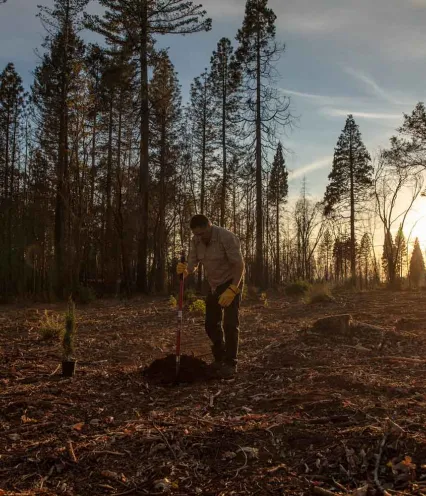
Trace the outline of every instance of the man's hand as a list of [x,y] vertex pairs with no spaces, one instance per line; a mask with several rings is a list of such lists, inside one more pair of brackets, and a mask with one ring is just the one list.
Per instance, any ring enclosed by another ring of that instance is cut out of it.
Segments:
[[235,298],[240,292],[238,286],[231,284],[221,295],[219,299],[219,305],[223,307],[229,307]]
[[188,265],[187,263],[179,262],[177,265],[177,269],[176,271],[178,275],[183,275],[183,276],[185,279],[188,275]]

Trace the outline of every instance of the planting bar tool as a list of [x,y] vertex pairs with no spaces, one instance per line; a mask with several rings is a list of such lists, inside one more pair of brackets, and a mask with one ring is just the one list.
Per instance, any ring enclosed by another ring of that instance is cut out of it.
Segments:
[[[184,274],[181,274],[180,277],[179,294],[178,301],[178,322],[176,342],[176,379],[177,381],[180,369],[181,349],[181,340],[183,321],[183,308],[184,286]],[[181,263],[185,263],[186,259],[184,250],[181,255],[181,260],[180,258]]]

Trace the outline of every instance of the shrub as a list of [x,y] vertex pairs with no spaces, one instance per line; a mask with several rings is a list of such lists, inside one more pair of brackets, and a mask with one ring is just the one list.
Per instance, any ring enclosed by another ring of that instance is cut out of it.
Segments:
[[318,303],[325,303],[335,301],[334,297],[332,296],[330,286],[326,283],[317,283],[310,287],[307,293],[307,302],[311,304]]
[[175,297],[176,296],[171,295],[169,299],[169,305],[172,309],[176,309],[177,307],[177,301]]
[[74,351],[74,341],[75,337],[76,327],[75,306],[73,301],[70,297],[68,304],[68,310],[65,316],[65,332],[63,338],[63,354],[66,361],[70,360],[71,356]]
[[60,338],[63,333],[63,327],[58,314],[50,313],[46,310],[45,310],[43,315],[40,319],[38,325],[38,331],[40,334],[42,340],[51,340]]
[[206,311],[206,305],[204,300],[198,299],[197,299],[190,305],[189,310],[190,312],[195,313],[202,315],[205,315]]
[[311,286],[308,282],[304,281],[297,281],[286,285],[285,290],[286,295],[289,296],[298,296],[296,297],[304,296],[308,291]]
[[262,292],[260,295],[260,299],[264,306],[264,307],[268,307],[268,303],[267,294],[266,292]]

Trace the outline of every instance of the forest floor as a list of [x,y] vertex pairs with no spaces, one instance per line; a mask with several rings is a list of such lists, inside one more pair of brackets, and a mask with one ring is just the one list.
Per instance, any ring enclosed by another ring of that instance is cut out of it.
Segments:
[[[311,305],[276,296],[269,299],[267,307],[260,302],[243,302],[239,373],[234,379],[200,381],[190,384],[160,386],[148,383],[141,371],[155,360],[174,352],[176,314],[165,299],[104,300],[78,307],[77,372],[73,379],[64,379],[60,374],[61,353],[59,343],[42,341],[36,327],[42,311],[64,312],[66,305],[2,306],[0,316],[0,495],[71,495],[78,496],[155,494],[228,496],[235,495],[270,495],[347,494],[359,496],[386,494],[426,494],[426,293],[378,291],[336,295],[336,302]],[[355,319],[382,327],[384,331],[354,331],[349,335],[309,331],[308,326],[319,317],[349,312]],[[210,361],[209,343],[204,334],[202,318],[185,312],[183,352]]]

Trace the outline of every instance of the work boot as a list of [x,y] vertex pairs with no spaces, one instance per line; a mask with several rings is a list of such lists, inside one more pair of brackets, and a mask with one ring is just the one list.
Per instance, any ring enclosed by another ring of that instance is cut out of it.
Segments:
[[237,369],[236,365],[227,363],[224,363],[220,369],[219,370],[219,377],[223,379],[230,379],[236,376]]

